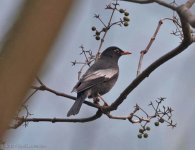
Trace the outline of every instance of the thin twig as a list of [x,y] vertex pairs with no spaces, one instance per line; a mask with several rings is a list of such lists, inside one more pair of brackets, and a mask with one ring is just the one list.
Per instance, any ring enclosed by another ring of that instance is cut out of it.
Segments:
[[97,119],[101,117],[102,115],[102,113],[99,109],[94,115],[89,117],[83,118],[70,119],[62,118],[23,118],[25,117],[17,118],[17,122],[18,121],[14,126],[12,126],[9,128],[15,129],[20,126],[24,123],[29,122],[49,122],[53,123],[60,122],[72,122],[83,123],[92,121]]
[[37,89],[36,89],[24,100],[23,105],[27,103],[27,101],[39,90]]
[[181,26],[177,19],[175,18],[165,18],[161,19],[158,23],[157,27],[153,35],[145,49],[140,52],[140,57],[138,65],[137,73],[137,77],[139,75],[141,71],[141,67],[143,62],[144,55],[150,50],[150,48],[152,45],[154,41],[155,40],[158,33],[159,32],[162,25],[165,20],[168,20],[173,22],[177,28],[180,33],[180,34],[178,35],[182,37],[181,40],[183,39],[183,36],[182,31],[180,31]]
[[[64,97],[72,100],[76,100],[76,97],[70,95],[60,92],[54,90],[44,85],[45,86],[36,87],[38,86],[31,86],[32,89],[36,89],[42,91],[47,91],[54,94],[58,96]],[[84,105],[85,104],[92,107],[97,108],[99,108],[99,106],[92,103],[88,101],[84,101]]]
[[110,18],[106,27],[107,30],[104,32],[103,36],[100,41],[100,43],[96,56],[96,60],[99,58],[101,49],[102,46],[105,38],[107,34],[109,27],[110,29],[111,22],[113,18],[114,13],[116,10],[118,2],[118,0],[116,0],[116,2],[113,9],[112,8],[112,12]]
[[40,80],[38,76],[36,78],[37,82],[38,81],[40,85],[44,86],[43,82]]
[[159,32],[160,28],[163,23],[163,22],[164,21],[160,20],[154,33],[151,39],[150,40],[150,41],[144,51],[143,49],[140,53],[140,57],[138,65],[137,73],[137,77],[140,73],[141,71],[141,68],[143,60],[144,55],[148,52],[156,37],[158,32]]

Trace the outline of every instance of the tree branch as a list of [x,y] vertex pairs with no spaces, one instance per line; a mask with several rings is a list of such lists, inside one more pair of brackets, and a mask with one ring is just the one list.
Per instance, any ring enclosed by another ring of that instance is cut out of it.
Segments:
[[192,6],[195,2],[195,0],[188,0],[185,5],[188,9],[192,7]]
[[137,73],[137,77],[140,73],[141,71],[141,68],[144,56],[149,50],[154,41],[156,37],[158,32],[159,32],[160,28],[163,23],[163,19],[162,18],[159,22],[157,27],[151,39],[150,40],[150,41],[144,51],[143,49],[140,53],[140,57],[138,65]]
[[176,7],[175,6],[160,0],[120,0],[122,1],[126,1],[135,3],[144,4],[150,4],[155,2],[156,3],[165,7],[169,8],[173,10],[176,10]]
[[[70,95],[60,92],[54,90],[48,87],[43,84],[44,85],[38,86],[40,87],[34,86],[33,86],[30,88],[37,90],[43,91],[47,91],[56,95],[59,96],[71,99],[72,100],[76,100],[76,97]],[[84,101],[83,103],[87,105],[95,108],[99,108],[99,106],[95,104],[88,101]]]
[[164,2],[166,1],[158,0],[154,0],[154,2],[156,2],[158,4],[173,10],[176,11],[177,7],[171,4]]
[[184,4],[180,6],[177,8],[177,12],[182,16],[184,20],[188,22],[194,29],[195,27],[195,15],[191,13],[193,12],[190,11],[191,6],[195,3],[195,0],[190,0],[188,1]]
[[142,4],[146,4],[153,3],[155,1],[153,0],[120,0],[122,1],[126,1],[136,3]]
[[11,129],[15,129],[22,125],[23,123],[32,122],[49,122],[53,123],[60,122],[68,122],[83,123],[93,121],[101,117],[102,115],[102,113],[100,109],[94,114],[95,115],[85,118],[78,118],[74,119],[58,118],[23,118],[25,117],[21,118],[19,118],[15,119],[18,121],[12,126],[10,126]]

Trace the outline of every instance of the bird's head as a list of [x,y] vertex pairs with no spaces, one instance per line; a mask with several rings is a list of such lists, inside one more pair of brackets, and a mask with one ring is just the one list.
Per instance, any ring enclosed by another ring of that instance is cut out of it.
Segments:
[[120,56],[124,55],[128,55],[132,53],[130,52],[121,50],[121,49],[115,46],[111,46],[113,47],[108,47],[107,49],[102,52],[101,57],[110,57],[114,59],[118,59],[117,60],[121,57]]

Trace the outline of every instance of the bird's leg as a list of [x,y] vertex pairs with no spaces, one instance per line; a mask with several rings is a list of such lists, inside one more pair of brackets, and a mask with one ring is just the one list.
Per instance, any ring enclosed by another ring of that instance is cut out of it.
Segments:
[[105,104],[102,106],[109,106],[107,103],[99,93],[98,96],[103,102]]
[[99,104],[100,99],[97,97],[93,97],[93,100],[94,104],[100,105]]

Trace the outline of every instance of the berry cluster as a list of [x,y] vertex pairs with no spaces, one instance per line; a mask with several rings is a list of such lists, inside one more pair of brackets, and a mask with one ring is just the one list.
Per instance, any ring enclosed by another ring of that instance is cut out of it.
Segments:
[[[101,43],[102,42],[103,42],[106,35],[108,31],[112,26],[117,25],[122,26],[122,25],[126,27],[129,25],[129,20],[130,22],[129,16],[129,12],[125,11],[127,10],[116,8],[119,6],[118,1],[119,0],[115,0],[117,1],[114,3],[110,3],[112,4],[107,5],[105,9],[108,10],[112,10],[112,11],[109,21],[106,23],[104,22],[99,14],[95,14],[94,17],[100,21],[103,26],[102,29],[99,30],[94,26],[90,29],[95,32],[94,36],[96,40],[100,40],[101,38],[102,37]],[[113,23],[113,17],[116,11],[117,12],[118,12],[124,15],[124,16],[117,21],[114,21]],[[103,33],[103,35],[101,36],[100,37],[101,33]]]
[[[140,123],[141,127],[137,136],[137,137],[141,139],[142,137],[146,138],[148,137],[148,133],[150,130],[149,124],[150,124],[152,119],[158,120],[154,122],[154,124],[157,128],[159,125],[164,123],[173,128],[177,126],[175,125],[177,124],[173,123],[172,116],[173,109],[171,107],[167,107],[163,105],[162,104],[165,99],[166,98],[160,97],[162,98],[158,98],[155,102],[157,103],[150,102],[149,106],[151,106],[153,108],[154,112],[152,115],[149,115],[147,112],[137,105],[136,104],[134,112],[130,115],[129,121],[133,123]],[[146,116],[147,117],[137,115],[136,112],[137,112],[139,111],[143,112]],[[133,119],[133,117],[138,118],[138,120]]]
[[123,9],[119,9],[119,12],[123,14],[124,14],[123,21],[122,22],[125,27],[127,27],[129,24],[130,18],[127,16],[129,16],[129,12],[128,12]]
[[143,127],[139,129],[138,139],[139,137],[141,140],[142,137],[147,138],[148,136],[147,130],[148,131],[150,131],[150,127],[148,125],[147,127],[141,126]]
[[96,40],[100,40],[100,34],[103,32],[107,32],[108,28],[106,27],[102,28],[102,30],[100,31],[97,30],[95,26],[94,26],[90,29],[93,29],[91,30],[95,32],[95,36]]

